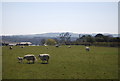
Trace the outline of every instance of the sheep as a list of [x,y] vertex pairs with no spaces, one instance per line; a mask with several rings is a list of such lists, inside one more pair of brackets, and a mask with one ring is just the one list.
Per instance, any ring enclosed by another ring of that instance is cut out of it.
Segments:
[[55,47],[59,47],[59,45],[55,45]]
[[21,46],[19,47],[24,48],[26,46]]
[[9,48],[10,50],[14,48],[12,47],[11,45]]
[[42,64],[43,63],[47,62],[48,63],[50,57],[49,54],[39,54],[38,57],[42,60]]
[[19,55],[17,58],[19,63],[21,63],[23,59],[23,57],[19,57]]
[[88,47],[86,47],[86,51],[90,51],[90,48]]
[[49,46],[46,44],[44,44],[44,46]]
[[71,46],[68,46],[68,48],[71,48]]
[[25,60],[29,61],[29,64],[31,60],[33,64],[35,61],[36,60],[37,60],[35,56],[32,54],[28,54],[24,56],[23,59],[27,59]]

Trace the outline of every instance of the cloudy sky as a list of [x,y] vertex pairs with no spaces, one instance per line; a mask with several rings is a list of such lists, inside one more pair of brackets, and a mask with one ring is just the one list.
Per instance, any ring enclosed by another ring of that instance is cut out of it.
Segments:
[[49,32],[66,32],[85,33],[118,33],[118,3],[116,2],[2,2],[2,11],[2,33],[3,35],[7,35],[32,34],[37,34]]

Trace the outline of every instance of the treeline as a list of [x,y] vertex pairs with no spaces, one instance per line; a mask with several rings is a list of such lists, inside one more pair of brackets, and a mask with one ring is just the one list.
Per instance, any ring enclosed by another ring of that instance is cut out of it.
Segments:
[[119,37],[114,37],[111,35],[96,34],[95,36],[89,35],[85,35],[79,34],[79,36],[77,37],[72,37],[70,33],[68,32],[64,33],[59,34],[57,37],[31,37],[33,38],[29,37],[13,36],[2,36],[2,42],[1,40],[0,45],[2,45],[2,43],[7,43],[5,42],[9,43],[22,42],[30,42],[34,45],[46,45],[44,44],[49,45],[57,45],[55,44],[60,45],[87,45],[92,46],[90,45],[99,46],[105,46],[116,47],[120,46],[120,37],[118,36]]
[[79,38],[75,41],[68,42],[65,44],[70,45],[87,45],[91,46],[89,45],[101,46],[105,46],[116,47],[120,46],[120,37],[114,37],[110,35],[106,36],[102,34],[98,34],[94,36],[88,35],[81,35],[83,36],[79,35]]
[[50,44],[54,45],[52,44],[65,45],[81,45],[92,46],[90,45],[99,46],[103,46],[116,47],[120,46],[120,37],[114,37],[110,35],[106,35],[108,36],[102,34],[98,34],[94,36],[88,35],[80,35],[79,33],[79,39],[78,37],[75,41],[71,41],[71,36],[68,32],[66,33],[61,33],[56,41],[56,39],[54,39],[56,42],[51,41],[47,40],[46,42],[44,39],[44,43],[43,40],[42,39],[43,44],[45,43],[48,44],[52,45]]

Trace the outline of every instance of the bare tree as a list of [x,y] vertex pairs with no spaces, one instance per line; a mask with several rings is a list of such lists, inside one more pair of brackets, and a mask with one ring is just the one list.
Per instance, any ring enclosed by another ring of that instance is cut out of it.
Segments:
[[70,41],[71,35],[68,33],[70,32],[65,32],[67,33],[62,33],[59,35],[60,39],[60,43],[65,44],[70,43],[71,39]]

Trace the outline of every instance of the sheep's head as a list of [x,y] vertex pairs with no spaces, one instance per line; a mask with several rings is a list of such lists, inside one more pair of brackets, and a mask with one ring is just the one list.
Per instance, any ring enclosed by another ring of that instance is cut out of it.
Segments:
[[21,58],[19,57],[18,55],[17,59]]
[[23,59],[26,59],[26,57],[23,57]]

